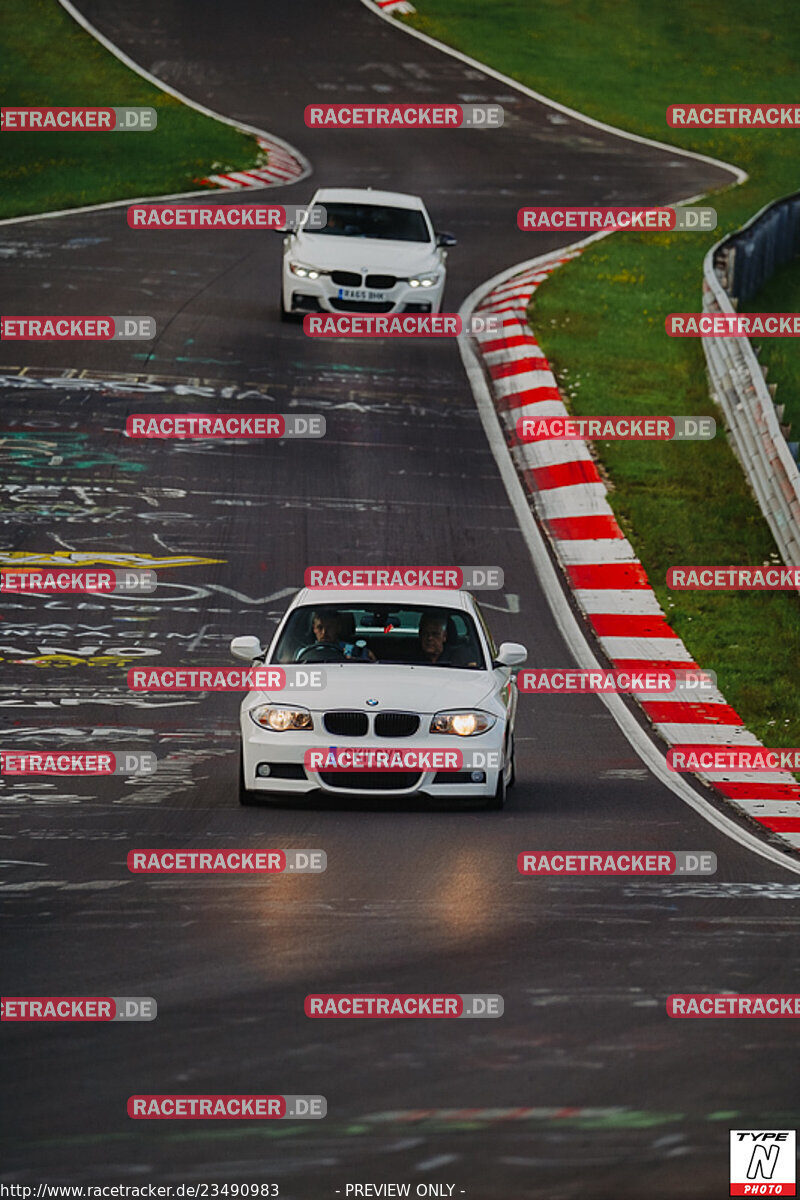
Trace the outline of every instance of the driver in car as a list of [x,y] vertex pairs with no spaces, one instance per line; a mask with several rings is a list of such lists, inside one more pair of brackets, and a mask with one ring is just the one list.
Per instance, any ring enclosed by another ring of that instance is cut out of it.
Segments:
[[308,659],[313,656],[309,653],[315,645],[320,647],[329,646],[338,650],[345,659],[368,659],[375,662],[375,656],[367,647],[345,641],[342,636],[345,623],[342,614],[332,609],[319,609],[312,614],[312,631],[316,642],[309,646],[304,646],[298,651],[297,660]]
[[339,637],[341,625],[341,618],[339,613],[334,610],[323,609],[314,613],[312,617],[312,631],[317,642],[340,644]]

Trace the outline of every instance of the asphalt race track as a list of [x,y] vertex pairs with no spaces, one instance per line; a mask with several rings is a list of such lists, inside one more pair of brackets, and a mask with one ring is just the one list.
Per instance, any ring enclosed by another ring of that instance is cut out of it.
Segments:
[[[131,231],[123,208],[0,227],[7,312],[150,314],[160,330],[154,343],[1,344],[3,545],[14,551],[138,554],[166,561],[154,600],[65,596],[51,601],[3,597],[0,631],[0,748],[92,743],[155,750],[162,762],[153,780],[0,782],[6,991],[24,995],[155,995],[160,1015],[152,1025],[5,1025],[2,1182],[279,1182],[283,1200],[323,1200],[353,1181],[447,1183],[474,1200],[674,1200],[725,1194],[729,1129],[798,1125],[791,1022],[668,1021],[664,1001],[671,992],[800,992],[796,909],[800,879],[725,838],[648,773],[597,697],[519,697],[518,781],[504,812],[361,802],[241,809],[236,798],[237,695],[134,697],[124,686],[129,665],[227,665],[230,637],[253,632],[267,639],[310,563],[500,563],[505,590],[483,596],[497,638],[526,642],[531,665],[569,665],[480,423],[456,345],[446,340],[312,340],[277,318],[281,238],[273,233]],[[455,233],[444,308],[453,312],[481,281],[564,240],[516,230],[521,204],[671,202],[728,184],[729,173],[700,161],[619,138],[563,116],[393,28],[356,2],[81,0],[81,12],[137,62],[208,107],[283,136],[312,162],[313,177],[294,187],[246,195],[248,201],[304,202],[315,185],[369,186],[421,193],[438,228]],[[161,411],[322,412],[328,422],[325,440],[271,443],[132,441],[121,435],[127,413]],[[124,864],[130,847],[323,847],[327,873],[290,879],[132,877]],[[302,121],[309,102],[499,100],[507,122],[498,132],[310,131]],[[711,850],[719,873],[708,880],[524,879],[516,871],[516,853],[535,848]],[[302,1122],[130,1122],[125,1112],[129,1094],[173,1092],[319,1093],[328,1099],[327,1119]],[[309,1021],[302,1012],[306,992],[500,992],[506,1015],[496,1021]]]

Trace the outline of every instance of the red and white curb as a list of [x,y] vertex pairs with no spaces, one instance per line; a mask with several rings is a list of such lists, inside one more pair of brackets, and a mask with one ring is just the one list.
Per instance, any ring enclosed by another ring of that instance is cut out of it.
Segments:
[[373,2],[380,11],[394,15],[397,14],[414,14],[416,11],[412,4],[407,0],[373,0]]
[[214,174],[200,180],[201,183],[230,190],[239,190],[245,188],[261,188],[279,185],[285,185],[303,177],[308,173],[306,163],[286,144],[271,137],[261,135],[256,139],[260,148],[268,153],[268,162],[264,166],[240,171],[233,171],[227,174]]
[[[483,332],[476,339],[495,409],[516,471],[579,607],[604,652],[615,668],[698,667],[684,644],[671,627],[649,583],[644,568],[620,528],[607,499],[607,489],[584,441],[542,441],[520,444],[515,433],[518,418],[568,414],[549,363],[527,321],[526,309],[537,287],[563,263],[581,254],[580,248],[556,251],[502,280],[480,297],[474,311],[499,315],[501,332]],[[800,849],[800,787],[789,772],[720,771],[696,773],[732,805],[790,847]],[[671,746],[686,744],[761,744],[718,690],[697,703],[648,694],[634,696],[662,738]]]
[[617,1118],[621,1123],[630,1109],[606,1107],[602,1108],[576,1107],[499,1107],[494,1108],[428,1109],[390,1111],[366,1115],[362,1121],[377,1125],[388,1124],[411,1124],[436,1122],[471,1123],[486,1123],[516,1121],[537,1121],[602,1120],[606,1123]]

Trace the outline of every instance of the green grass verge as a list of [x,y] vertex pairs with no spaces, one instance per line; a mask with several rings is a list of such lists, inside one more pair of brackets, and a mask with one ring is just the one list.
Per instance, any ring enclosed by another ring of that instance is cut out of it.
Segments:
[[[768,383],[778,385],[775,397],[776,403],[786,405],[782,423],[791,423],[789,438],[794,441],[800,441],[800,352],[794,338],[764,338],[760,340],[753,339],[754,345],[760,346],[759,361],[769,368]],[[782,267],[751,301],[738,305],[741,312],[800,312],[800,263],[796,260]]]
[[[772,0],[756,8],[742,0],[656,5],[646,0],[493,0],[415,0],[422,11],[409,23],[553,98],[621,128],[718,157],[744,168],[751,175],[747,184],[714,195],[720,223],[715,234],[612,235],[560,269],[536,293],[535,328],[573,411],[579,414],[650,413],[720,415],[708,396],[700,340],[668,338],[663,329],[666,313],[700,309],[703,254],[721,233],[738,227],[769,200],[800,188],[797,131],[671,131],[664,122],[667,105],[680,102],[773,102],[791,92],[798,73],[800,39],[791,4]],[[789,594],[669,592],[663,581],[669,565],[761,563],[778,560],[774,543],[727,442],[720,435],[712,444],[600,443],[596,448],[610,483],[610,503],[641,559],[670,620],[699,663],[718,672],[720,686],[753,731],[771,745],[800,745],[800,695],[795,674],[800,648],[800,604]],[[536,254],[535,235],[528,235],[520,259]],[[672,173],[665,181],[665,198],[670,199],[676,185]],[[784,353],[790,357],[796,344],[786,341]]]
[[192,109],[131,71],[75,22],[55,0],[3,0],[3,54],[0,69],[0,94],[3,106],[152,106],[158,110],[158,127],[152,132],[10,132],[2,134],[3,160],[0,166],[0,218],[10,217],[141,196],[153,196],[200,189],[200,179],[212,172],[245,169],[267,160],[254,138]]

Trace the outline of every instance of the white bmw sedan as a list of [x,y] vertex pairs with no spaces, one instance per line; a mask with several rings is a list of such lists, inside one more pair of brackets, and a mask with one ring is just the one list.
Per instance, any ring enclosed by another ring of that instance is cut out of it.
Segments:
[[[326,680],[324,688],[247,693],[241,707],[240,802],[247,805],[277,796],[343,795],[484,798],[489,808],[501,808],[514,778],[514,724],[518,693],[511,671],[527,659],[526,647],[510,642],[496,647],[478,602],[463,590],[303,590],[294,598],[266,651],[255,636],[234,638],[230,652],[241,661],[315,669]],[[381,762],[377,750],[462,751],[457,761],[469,769],[452,770],[453,754],[443,770],[363,769],[366,760]],[[360,764],[358,769],[324,769],[331,752]]]
[[[285,237],[281,307],[283,318],[312,312],[349,313],[439,313],[445,286],[447,247],[457,243],[451,234],[435,232],[422,200],[412,195],[368,189],[319,188],[309,204],[310,219]],[[327,217],[323,228],[314,228],[314,219],[321,206]]]

